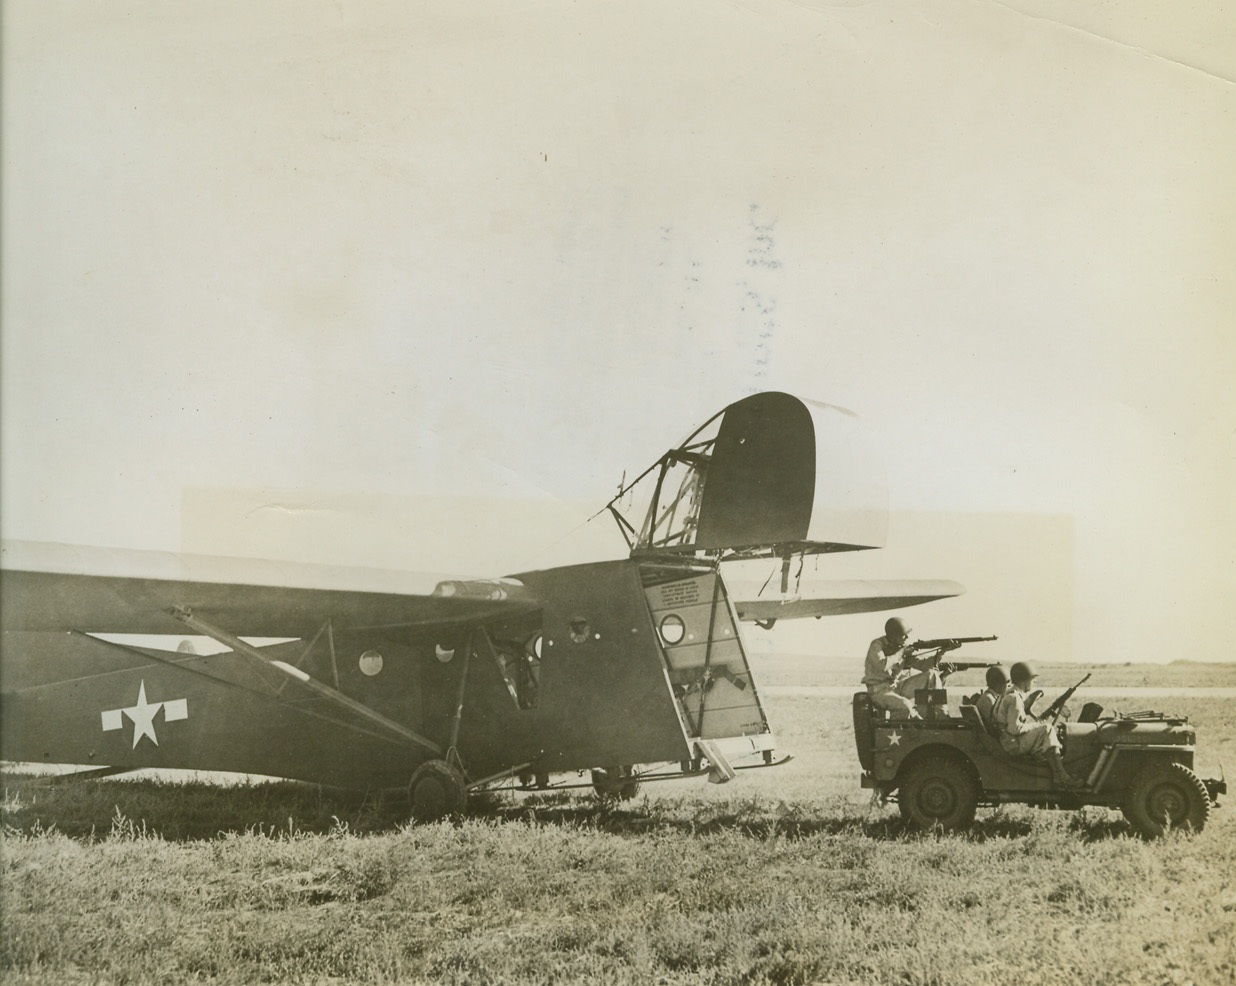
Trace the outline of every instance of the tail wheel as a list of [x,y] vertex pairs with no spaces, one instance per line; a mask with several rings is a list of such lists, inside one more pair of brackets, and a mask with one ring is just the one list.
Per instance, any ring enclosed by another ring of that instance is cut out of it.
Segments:
[[919,829],[933,829],[939,827],[947,832],[968,826],[974,819],[977,806],[979,791],[976,779],[964,765],[951,759],[937,757],[927,759],[911,767],[908,775],[900,785],[898,804],[902,817],[912,826]]
[[601,769],[593,769],[591,775],[593,787],[598,796],[605,798],[615,798],[621,800],[631,800],[639,793],[640,782],[632,766],[615,766]]
[[1209,817],[1210,801],[1205,785],[1190,769],[1179,763],[1157,763],[1148,768],[1136,784],[1122,810],[1125,817],[1140,834],[1147,838],[1160,837],[1168,831],[1186,829],[1197,833],[1203,829]]
[[467,791],[464,778],[458,769],[443,760],[431,760],[420,766],[412,776],[408,789],[412,815],[419,821],[433,821],[461,812],[466,804]]

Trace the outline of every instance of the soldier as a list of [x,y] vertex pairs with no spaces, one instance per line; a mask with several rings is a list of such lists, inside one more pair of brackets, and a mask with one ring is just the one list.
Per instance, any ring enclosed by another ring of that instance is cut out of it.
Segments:
[[885,635],[871,642],[865,659],[863,683],[867,688],[873,706],[888,711],[894,719],[913,719],[919,717],[912,700],[897,692],[894,686],[902,667],[901,661],[910,630],[900,618],[894,617],[885,622]]
[[1036,720],[1025,712],[1024,699],[1036,676],[1028,663],[1016,662],[1010,670],[1011,684],[995,705],[993,719],[1002,748],[1011,755],[1027,756],[1038,759],[1046,759],[1051,768],[1054,781],[1063,787],[1076,788],[1084,786],[1084,782],[1071,776],[1064,768],[1060,741],[1052,724]]
[[986,669],[986,688],[975,701],[975,705],[978,710],[983,723],[988,732],[992,732],[994,728],[993,718],[996,705],[1008,688],[1008,677],[1002,668],[998,665],[994,665]]

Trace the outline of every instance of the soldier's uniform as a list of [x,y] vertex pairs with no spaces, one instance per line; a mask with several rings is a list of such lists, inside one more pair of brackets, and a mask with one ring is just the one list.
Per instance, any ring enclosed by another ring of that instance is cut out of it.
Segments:
[[866,686],[873,706],[889,711],[894,719],[908,719],[917,715],[913,701],[898,692],[895,686],[898,675],[901,670],[901,658],[904,652],[904,645],[888,652],[884,648],[892,646],[886,635],[871,641],[865,660],[862,683]]
[[994,715],[996,707],[1003,695],[987,687],[978,697],[975,701],[975,706],[978,710],[981,719],[988,732],[992,732],[995,728]]
[[1053,750],[1058,754],[1061,749],[1060,741],[1051,723],[1034,720],[1025,713],[1022,693],[1011,684],[995,705],[992,717],[1001,746],[1010,755],[1037,757],[1048,757]]
[[1064,766],[1062,744],[1052,723],[1038,720],[1026,713],[1023,696],[1036,678],[1030,665],[1019,661],[1009,670],[1011,683],[996,705],[993,718],[1001,747],[1010,755],[1032,757],[1045,760],[1050,766],[1054,782],[1058,785],[1071,789],[1083,787],[1085,782],[1070,775]]

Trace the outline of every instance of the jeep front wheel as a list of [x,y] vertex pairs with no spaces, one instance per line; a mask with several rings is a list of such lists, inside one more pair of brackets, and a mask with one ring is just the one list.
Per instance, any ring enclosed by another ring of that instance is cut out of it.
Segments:
[[900,786],[898,797],[899,811],[908,824],[917,829],[933,829],[938,827],[947,832],[968,826],[974,819],[978,798],[978,786],[971,772],[954,760],[942,758],[930,758],[912,767]]
[[1160,837],[1169,830],[1188,829],[1194,832],[1201,832],[1209,816],[1210,800],[1204,784],[1190,769],[1178,762],[1156,764],[1147,769],[1135,786],[1122,809],[1124,816],[1135,829],[1146,838]]

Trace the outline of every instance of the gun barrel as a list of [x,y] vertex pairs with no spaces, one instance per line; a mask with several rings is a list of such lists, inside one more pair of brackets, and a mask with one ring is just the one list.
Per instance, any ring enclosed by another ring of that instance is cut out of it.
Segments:
[[1042,719],[1056,714],[1081,686],[1091,677],[1091,673],[1087,673],[1081,680],[1067,689],[1051,703],[1051,705],[1038,717]]
[[908,647],[912,650],[920,650],[941,648],[954,649],[964,644],[980,642],[987,642],[997,640],[998,636],[985,636],[931,639],[915,642]]

